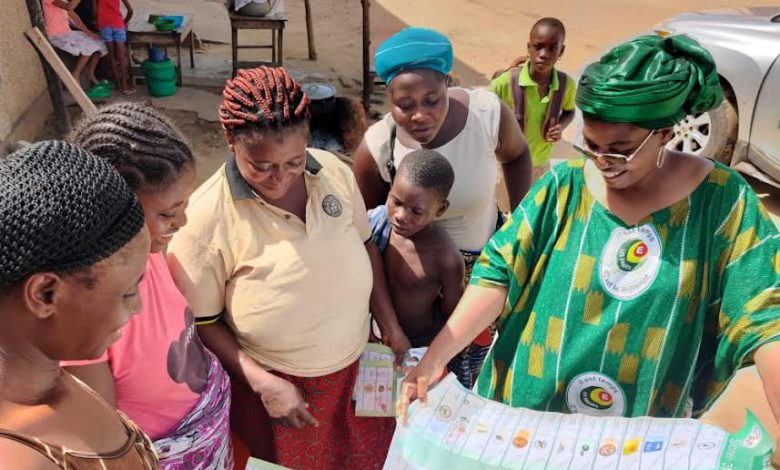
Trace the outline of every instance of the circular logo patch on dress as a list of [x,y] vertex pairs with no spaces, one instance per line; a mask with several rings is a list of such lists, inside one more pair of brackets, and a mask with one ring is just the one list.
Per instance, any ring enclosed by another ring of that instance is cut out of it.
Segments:
[[659,269],[662,250],[661,241],[655,229],[651,225],[647,224],[639,227],[627,229],[617,228],[613,231],[601,255],[599,266],[599,273],[601,284],[608,293],[619,300],[630,300],[642,294],[654,282]]
[[569,383],[566,390],[566,399],[569,410],[574,413],[580,413],[593,416],[623,416],[625,411],[625,396],[620,386],[611,378],[603,374],[595,372],[589,372],[574,377]]
[[338,199],[333,195],[328,195],[323,198],[322,205],[323,210],[328,216],[335,217],[339,217],[343,212],[342,205]]

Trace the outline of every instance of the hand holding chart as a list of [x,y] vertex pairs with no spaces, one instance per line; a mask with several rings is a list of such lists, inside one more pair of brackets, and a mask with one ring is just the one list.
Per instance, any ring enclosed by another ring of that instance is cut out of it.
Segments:
[[394,366],[395,353],[386,346],[378,344],[369,344],[360,359],[359,372],[353,394],[356,416],[367,417],[391,417],[395,415],[395,404],[400,392],[400,384],[406,374],[419,363],[427,348],[414,348],[409,350],[404,357],[401,370],[396,370]]

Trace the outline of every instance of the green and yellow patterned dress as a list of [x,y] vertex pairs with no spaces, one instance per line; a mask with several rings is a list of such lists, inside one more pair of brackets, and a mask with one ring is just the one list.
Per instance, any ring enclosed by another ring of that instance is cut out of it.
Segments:
[[739,367],[751,362],[752,354],[762,344],[780,339],[780,236],[757,197],[741,176],[719,163],[689,197],[629,227],[594,199],[584,184],[584,160],[573,160],[560,164],[537,182],[507,223],[486,245],[470,283],[486,287],[507,286],[508,299],[498,323],[499,338],[478,379],[478,394],[515,406],[550,411],[574,411],[598,415],[651,416],[681,416],[707,409]]

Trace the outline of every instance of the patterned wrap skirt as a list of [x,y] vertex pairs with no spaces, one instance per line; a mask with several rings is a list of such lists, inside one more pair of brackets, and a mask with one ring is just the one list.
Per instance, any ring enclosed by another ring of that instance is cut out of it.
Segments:
[[303,398],[310,406],[309,410],[319,423],[318,427],[305,427],[299,430],[288,427],[269,417],[260,398],[245,382],[237,379],[233,381],[233,403],[231,413],[231,423],[234,434],[238,436],[248,448],[252,456],[295,470],[380,470],[383,466],[395,427],[395,418],[355,417],[355,405],[352,400],[354,388],[359,369],[357,361],[343,370],[320,377],[298,377],[276,372],[271,372],[296,386]]

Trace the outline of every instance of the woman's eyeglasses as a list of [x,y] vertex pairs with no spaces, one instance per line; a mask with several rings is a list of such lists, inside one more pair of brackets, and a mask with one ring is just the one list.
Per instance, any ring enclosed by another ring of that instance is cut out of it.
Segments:
[[655,132],[653,129],[647,136],[639,146],[633,151],[631,155],[627,155],[616,153],[604,153],[596,152],[584,147],[574,144],[572,144],[575,149],[590,159],[604,161],[611,164],[626,164],[632,160],[640,151],[646,143]]

